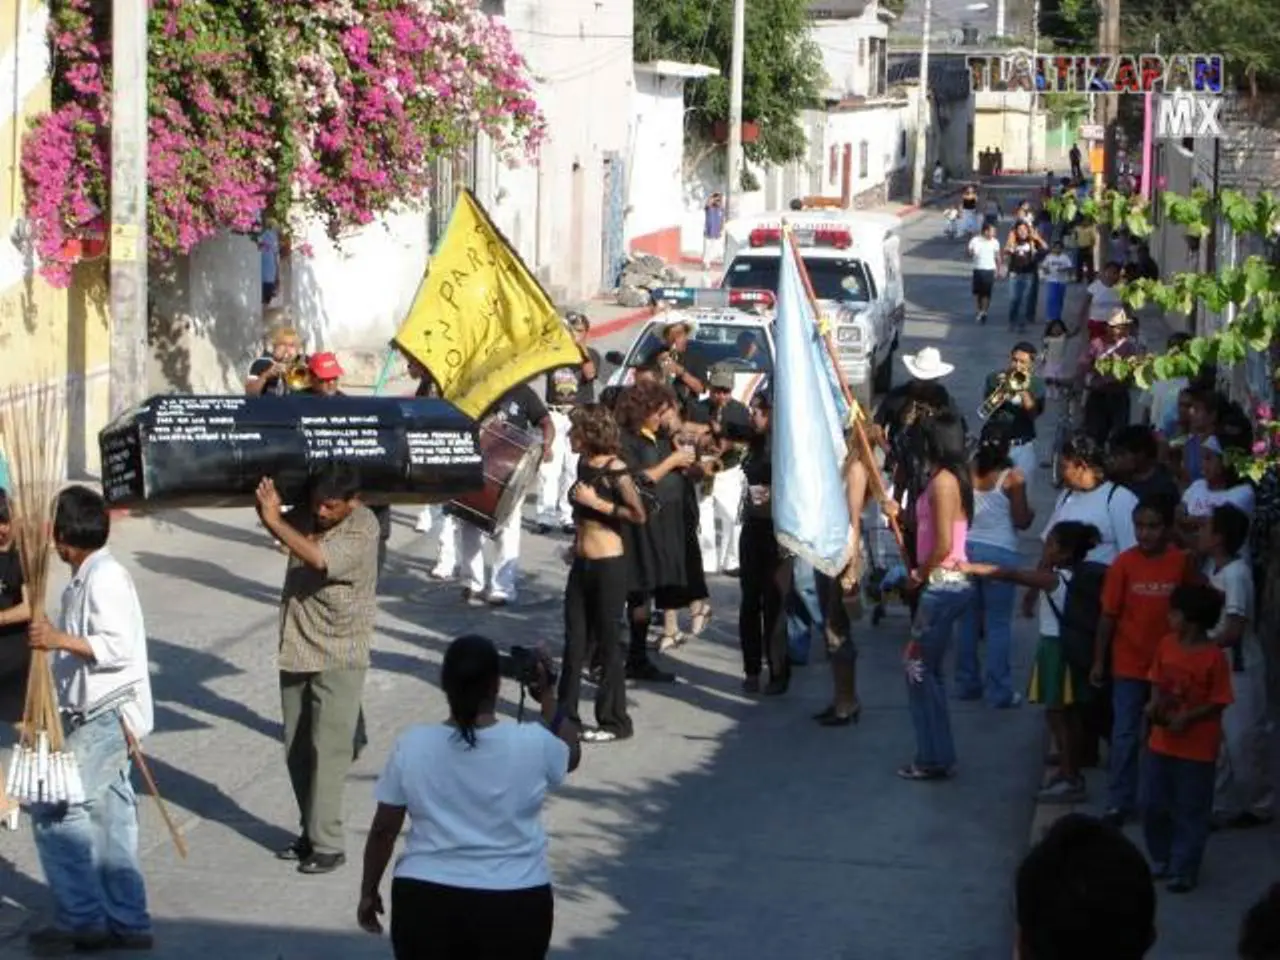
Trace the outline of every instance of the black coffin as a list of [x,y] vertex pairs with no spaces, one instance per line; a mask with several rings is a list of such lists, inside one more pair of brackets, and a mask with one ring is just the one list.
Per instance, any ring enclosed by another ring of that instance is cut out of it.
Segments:
[[109,424],[99,435],[104,493],[112,507],[226,507],[252,505],[256,487],[263,477],[272,478],[286,504],[304,501],[308,472],[318,463],[332,459],[354,464],[360,469],[363,499],[372,504],[440,502],[483,488],[484,476],[476,423],[447,402],[437,399],[294,395],[275,397],[159,395],[148,400]]

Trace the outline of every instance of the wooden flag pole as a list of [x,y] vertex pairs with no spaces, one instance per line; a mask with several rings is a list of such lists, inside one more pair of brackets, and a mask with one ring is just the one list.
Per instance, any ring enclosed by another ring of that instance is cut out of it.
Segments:
[[[796,244],[790,226],[784,229],[785,240],[795,261],[804,288],[843,394],[850,407],[856,441],[868,473],[874,496],[883,503],[889,499],[864,426],[865,414],[853,393],[839,362],[838,352],[830,329],[823,330],[821,313],[811,279]],[[904,537],[896,516],[886,514],[886,519],[893,534],[901,557],[905,566],[910,570],[911,564]]]
[[137,766],[149,791],[152,795],[179,855],[184,859],[189,855],[185,840],[177,828],[161,795],[138,741],[126,722],[121,716],[120,721],[126,740],[129,753]]

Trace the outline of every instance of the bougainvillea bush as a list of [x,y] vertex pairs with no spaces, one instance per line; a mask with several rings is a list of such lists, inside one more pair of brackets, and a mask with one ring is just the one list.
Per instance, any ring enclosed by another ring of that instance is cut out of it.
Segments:
[[[544,121],[533,96],[533,82],[504,25],[483,14],[474,0],[151,0],[149,27],[149,240],[151,257],[162,259],[185,253],[220,229],[251,231],[269,222],[297,233],[307,220],[320,219],[332,237],[425,197],[435,159],[464,147],[478,131],[490,136],[500,154],[515,160],[535,153],[544,135]],[[27,207],[46,279],[63,286],[70,280],[69,241],[99,228],[109,207],[111,75],[109,25],[100,0],[53,0],[50,31],[54,57],[54,109],[34,121],[23,143],[22,168]]]

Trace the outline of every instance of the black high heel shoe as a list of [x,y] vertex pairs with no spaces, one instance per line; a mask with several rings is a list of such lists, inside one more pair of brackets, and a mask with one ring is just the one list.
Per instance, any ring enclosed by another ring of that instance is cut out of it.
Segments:
[[838,714],[833,706],[814,717],[821,727],[841,727],[859,723],[862,707],[860,703],[848,714],[844,715]]

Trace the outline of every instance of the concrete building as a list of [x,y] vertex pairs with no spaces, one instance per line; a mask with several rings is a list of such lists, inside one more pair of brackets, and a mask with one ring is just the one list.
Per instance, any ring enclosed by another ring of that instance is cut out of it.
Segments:
[[632,115],[633,78],[633,9],[630,3],[589,0],[496,0],[486,6],[503,17],[539,84],[536,97],[546,116],[550,135],[536,163],[512,168],[497,161],[482,141],[477,148],[475,190],[495,221],[557,300],[578,300],[613,288],[625,256],[625,220],[629,163],[634,149]]
[[15,0],[0,18],[0,148],[4,153],[4,176],[0,186],[0,352],[8,362],[0,365],[0,390],[64,386],[67,390],[67,432],[68,470],[70,477],[96,475],[99,460],[96,436],[108,417],[109,332],[106,311],[105,263],[101,260],[79,264],[69,290],[53,289],[39,277],[28,225],[23,216],[22,184],[19,169],[23,134],[32,118],[50,106],[48,10],[42,1]]
[[686,114],[684,97],[686,84],[719,74],[717,69],[703,65],[660,61],[634,65],[634,87],[631,144],[627,181],[626,236],[628,251],[655,254],[670,262],[678,261],[682,255],[686,210],[684,183]]
[[[952,54],[937,55],[931,51],[927,89],[929,100],[925,171],[928,176],[936,162],[942,163],[949,178],[961,178],[971,175],[976,169],[974,97],[971,92],[969,74],[963,57]],[[906,112],[907,156],[905,169],[909,172],[914,162],[915,134],[918,112],[920,57],[918,51],[890,51],[888,73],[891,86],[906,90],[910,103]]]

